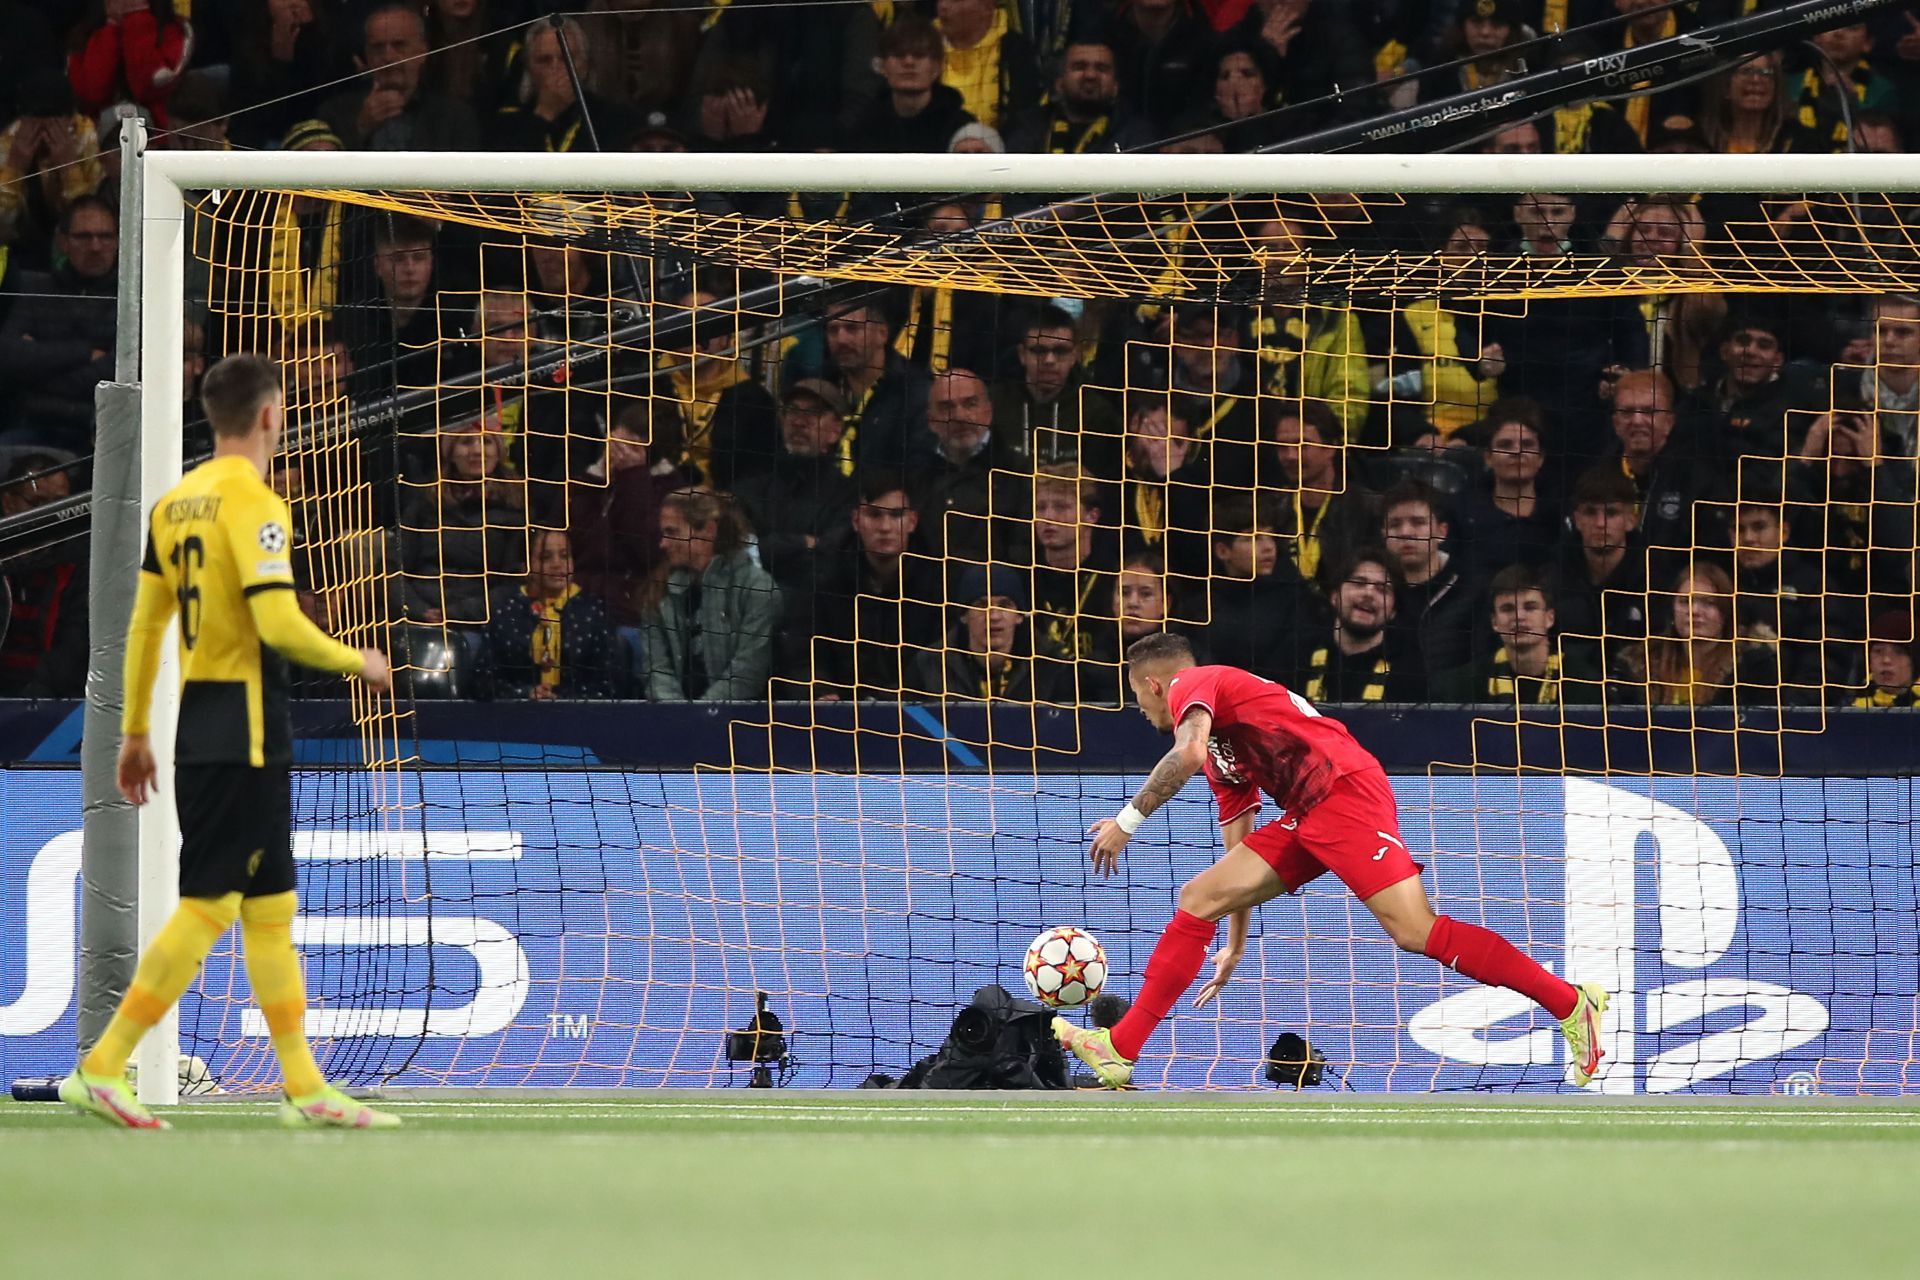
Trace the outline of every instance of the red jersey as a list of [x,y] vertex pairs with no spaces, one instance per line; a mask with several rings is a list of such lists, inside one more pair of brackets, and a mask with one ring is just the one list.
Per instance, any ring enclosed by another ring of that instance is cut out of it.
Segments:
[[1344,775],[1380,767],[1378,761],[1357,743],[1345,726],[1321,714],[1308,700],[1284,686],[1230,666],[1198,666],[1181,671],[1168,686],[1169,707],[1176,727],[1191,707],[1206,707],[1212,718],[1205,773],[1217,799],[1222,825],[1260,807],[1260,791],[1270,796],[1286,818],[1296,820],[1324,798],[1335,781]]

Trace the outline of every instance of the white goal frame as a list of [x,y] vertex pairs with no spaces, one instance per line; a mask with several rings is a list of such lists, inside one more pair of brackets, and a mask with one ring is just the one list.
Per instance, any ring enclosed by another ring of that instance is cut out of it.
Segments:
[[[147,151],[136,156],[143,201],[139,261],[131,266],[139,281],[142,456],[139,501],[144,512],[182,476],[181,353],[187,244],[185,192],[267,189],[504,191],[686,191],[1083,192],[1252,194],[1509,193],[1547,190],[1565,194],[1811,191],[1849,193],[1920,192],[1920,157],[1909,155],[1732,156],[1726,155],[1201,155],[639,154]],[[139,944],[144,951],[177,903],[178,834],[172,803],[173,727],[177,717],[178,667],[170,631],[155,697],[152,736],[162,787],[139,821]],[[137,1055],[139,1098],[152,1106],[178,1102],[178,1018],[171,1014],[143,1040]],[[138,571],[138,548],[125,569],[130,581]]]

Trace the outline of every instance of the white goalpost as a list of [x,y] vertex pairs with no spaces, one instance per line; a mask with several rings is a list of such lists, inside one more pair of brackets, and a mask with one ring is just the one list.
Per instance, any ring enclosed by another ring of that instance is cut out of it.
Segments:
[[[1550,191],[1569,195],[1797,191],[1873,195],[1920,192],[1920,162],[1908,155],[1727,156],[1723,155],[1562,156],[1419,155],[735,155],[200,152],[151,150],[137,157],[144,200],[137,274],[140,304],[141,460],[138,497],[144,512],[181,477],[183,443],[181,350],[187,305],[189,193],[324,192],[592,193],[597,200],[648,192],[875,192],[941,195],[956,193],[1204,193],[1208,199],[1294,195],[1482,195]],[[179,834],[172,799],[172,766],[179,672],[171,629],[163,653],[153,718],[153,739],[162,785],[138,821],[139,945],[147,947],[176,904]],[[159,1106],[178,1102],[181,1038],[175,1013],[143,1040],[136,1058],[140,1099]],[[124,565],[130,582],[138,570],[137,560]],[[1012,213],[1009,224],[1037,215]]]

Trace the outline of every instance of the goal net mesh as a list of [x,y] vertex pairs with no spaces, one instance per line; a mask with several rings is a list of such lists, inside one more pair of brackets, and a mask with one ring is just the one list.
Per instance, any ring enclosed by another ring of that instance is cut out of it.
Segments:
[[[1912,418],[1872,412],[1920,318],[1920,249],[1911,199],[1891,196],[1080,196],[1045,205],[993,196],[414,191],[188,193],[187,343],[205,355],[262,350],[284,363],[290,431],[272,479],[293,504],[303,608],[346,639],[395,653],[398,692],[375,700],[319,677],[302,685],[295,803],[311,1025],[324,1068],[347,1083],[591,1086],[747,1084],[756,1064],[728,1054],[763,992],[785,1029],[779,1080],[849,1087],[932,1054],[978,986],[1020,987],[1025,944],[1045,925],[1082,924],[1106,945],[1118,994],[1131,995],[1180,884],[1216,856],[1214,808],[1197,782],[1134,840],[1119,881],[1091,876],[1082,833],[1125,802],[1154,749],[1124,683],[1125,644],[1163,627],[1324,703],[1454,706],[1456,750],[1396,768],[1404,825],[1440,911],[1496,928],[1553,969],[1615,989],[1606,1089],[1912,1089],[1916,935],[1909,783],[1781,779],[1785,734],[1823,730],[1829,706],[1911,706],[1913,549]],[[1249,956],[1217,1009],[1175,1017],[1152,1046],[1145,1084],[1255,1086],[1276,1033],[1301,1031],[1356,1089],[1551,1089],[1565,1070],[1555,1029],[1524,1002],[1399,953],[1331,876],[1258,912]],[[276,1071],[236,953],[216,954],[182,1016],[183,1043],[229,1091],[271,1087]],[[600,703],[707,700],[719,719],[679,750],[687,713]],[[1373,710],[1362,743],[1392,757],[1394,721]]]

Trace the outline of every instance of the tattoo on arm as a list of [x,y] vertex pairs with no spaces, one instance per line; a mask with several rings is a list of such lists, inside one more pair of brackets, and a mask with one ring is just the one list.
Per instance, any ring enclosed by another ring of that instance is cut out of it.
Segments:
[[1175,745],[1155,767],[1133,802],[1135,808],[1144,815],[1150,814],[1176,795],[1197,770],[1193,749],[1195,742],[1204,740],[1206,718],[1200,715],[1190,716],[1177,727]]

